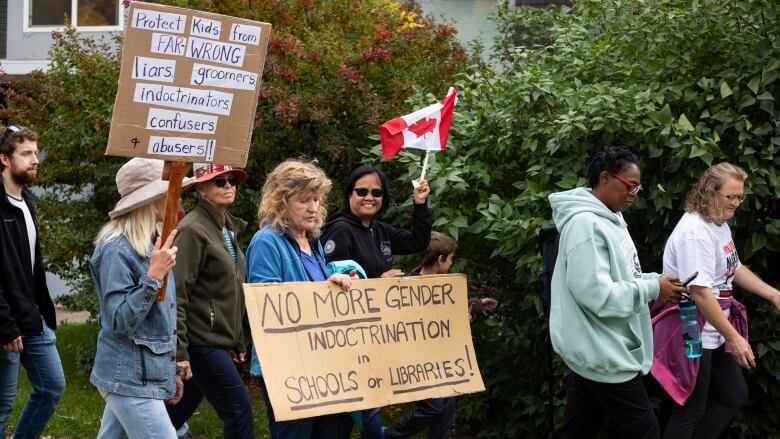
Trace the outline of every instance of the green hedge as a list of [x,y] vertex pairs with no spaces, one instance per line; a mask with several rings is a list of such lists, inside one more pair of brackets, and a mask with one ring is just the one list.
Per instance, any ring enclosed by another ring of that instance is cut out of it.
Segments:
[[[775,104],[780,94],[780,10],[768,1],[575,1],[573,7],[527,8],[502,7],[497,14],[503,37],[496,44],[501,70],[476,66],[459,81],[460,96],[447,152],[437,154],[431,171],[436,228],[461,238],[456,268],[468,273],[473,293],[495,295],[505,304],[497,317],[475,327],[475,342],[488,392],[459,399],[459,418],[475,427],[482,437],[548,437],[548,340],[546,322],[541,316],[536,283],[541,261],[536,247],[538,228],[552,223],[547,195],[584,184],[588,159],[606,145],[625,144],[641,157],[644,190],[626,217],[646,271],[659,271],[664,243],[682,212],[681,207],[688,188],[709,164],[727,160],[745,168],[750,175],[745,188],[749,196],[731,224],[741,260],[774,286],[780,281],[776,262],[780,248],[780,127],[780,114]],[[732,437],[778,437],[780,418],[774,415],[780,407],[780,314],[756,297],[741,295],[751,314],[751,343],[758,358],[758,368],[748,373],[751,397],[729,432]],[[564,413],[566,367],[554,357],[554,400],[555,426],[560,427]],[[419,174],[419,154],[404,152],[400,160],[410,168],[401,181]],[[409,106],[420,106],[435,99],[420,92]],[[667,404],[660,392],[652,391],[663,418]]]

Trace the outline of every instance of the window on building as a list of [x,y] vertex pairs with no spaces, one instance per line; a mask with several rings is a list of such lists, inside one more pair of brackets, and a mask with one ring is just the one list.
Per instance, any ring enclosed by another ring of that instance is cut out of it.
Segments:
[[120,0],[27,0],[30,28],[39,27],[57,27],[62,26],[68,21],[78,28],[103,27],[120,27]]
[[30,16],[30,24],[33,26],[51,26],[62,25],[65,21],[65,17],[70,15],[70,5],[66,2],[55,0],[31,0],[32,6]]

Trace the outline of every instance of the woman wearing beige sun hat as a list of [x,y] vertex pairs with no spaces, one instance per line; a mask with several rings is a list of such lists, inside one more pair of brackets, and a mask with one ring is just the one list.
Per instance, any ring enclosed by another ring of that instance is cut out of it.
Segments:
[[231,215],[227,210],[235,201],[237,185],[247,177],[245,171],[221,164],[194,164],[194,175],[197,183],[192,187],[198,196],[198,204],[181,222],[174,242],[180,250],[176,271],[176,286],[178,317],[178,345],[176,357],[180,367],[184,370],[191,368],[193,378],[185,382],[184,397],[179,404],[167,407],[173,426],[181,431],[204,397],[212,404],[223,423],[224,437],[237,439],[254,438],[252,410],[250,398],[237,366],[245,361],[243,322],[246,315],[242,285],[245,281],[245,266],[244,255],[238,245],[237,237],[246,227],[246,222]]
[[[90,379],[106,402],[98,438],[116,438],[126,436],[130,438],[176,438],[176,433],[166,415],[164,399],[175,404],[181,397],[182,386],[175,364],[176,334],[175,282],[171,270],[176,262],[177,249],[173,242],[174,230],[163,244],[159,236],[160,222],[163,218],[168,182],[161,180],[163,161],[143,158],[133,158],[120,168],[116,176],[116,182],[121,198],[109,215],[111,220],[102,227],[95,240],[96,248],[90,260],[90,266],[100,306],[99,329],[95,361]],[[160,303],[154,298],[167,276],[169,291]],[[183,188],[193,184],[192,179],[184,179]]]

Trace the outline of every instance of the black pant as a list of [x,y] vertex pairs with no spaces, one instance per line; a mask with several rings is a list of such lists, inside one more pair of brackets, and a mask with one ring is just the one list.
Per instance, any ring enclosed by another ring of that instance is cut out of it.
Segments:
[[704,438],[711,439],[718,438],[727,429],[736,413],[747,400],[748,396],[747,384],[740,367],[733,358],[732,354],[725,352],[724,345],[714,350],[704,349],[699,365],[696,384],[694,391],[684,405],[680,406],[675,404],[671,418],[664,434],[664,439],[692,438]]
[[641,379],[638,375],[625,383],[602,383],[589,380],[572,372],[569,380],[566,416],[566,424],[561,438],[595,438],[609,417],[621,437],[634,439],[647,438],[661,438],[658,422]]
[[224,425],[224,438],[248,439],[253,438],[253,421],[250,398],[246,387],[235,364],[232,360],[230,353],[227,349],[208,347],[190,347],[188,350],[193,377],[185,382],[183,399],[176,405],[166,405],[169,416],[175,428],[180,428],[190,417],[196,409],[204,395],[213,406]]
[[386,439],[397,439],[408,438],[417,433],[429,427],[428,439],[445,439],[449,437],[454,418],[454,397],[438,398],[422,400],[416,403],[416,408],[410,412],[402,419],[386,430],[384,437]]

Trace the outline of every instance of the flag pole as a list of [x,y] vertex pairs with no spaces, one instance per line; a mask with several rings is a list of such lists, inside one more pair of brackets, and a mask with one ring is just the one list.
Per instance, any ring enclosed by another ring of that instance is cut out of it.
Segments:
[[[429,158],[431,153],[431,150],[426,150],[426,152],[423,163],[422,168],[421,174],[419,180],[421,180],[425,179],[427,173],[428,167]],[[412,184],[415,189],[420,186],[417,180],[413,180]]]
[[420,179],[421,180],[425,179],[428,169],[429,158],[431,153],[431,151],[430,150],[426,150],[426,152],[423,163]]

